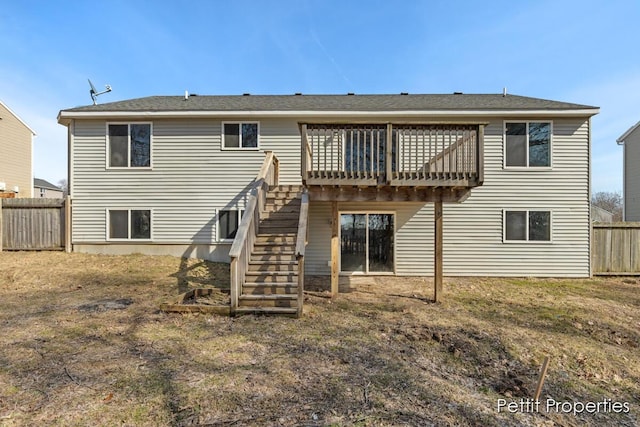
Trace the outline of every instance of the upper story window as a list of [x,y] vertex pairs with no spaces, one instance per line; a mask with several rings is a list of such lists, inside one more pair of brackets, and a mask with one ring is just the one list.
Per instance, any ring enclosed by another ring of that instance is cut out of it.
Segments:
[[505,122],[505,167],[551,167],[551,143],[552,127],[550,122],[530,122]]
[[258,137],[259,133],[259,122],[227,122],[222,124],[223,130],[222,140],[223,140],[223,149],[258,149],[259,145]]
[[108,166],[112,168],[147,168],[151,167],[151,123],[131,123],[129,124],[108,124]]

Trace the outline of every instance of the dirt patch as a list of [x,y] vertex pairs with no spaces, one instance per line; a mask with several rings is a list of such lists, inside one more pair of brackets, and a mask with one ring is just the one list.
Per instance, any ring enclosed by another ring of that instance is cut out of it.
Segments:
[[85,304],[78,306],[78,311],[93,312],[98,311],[117,310],[121,310],[126,309],[129,305],[133,304],[133,300],[130,298],[121,298],[123,299],[107,300],[103,300],[95,302]]

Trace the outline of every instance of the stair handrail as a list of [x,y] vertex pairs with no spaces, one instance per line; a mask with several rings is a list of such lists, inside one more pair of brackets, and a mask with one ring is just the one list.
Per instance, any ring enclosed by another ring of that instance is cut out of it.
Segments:
[[309,196],[307,191],[303,190],[301,197],[301,202],[296,245],[295,254],[298,265],[298,284],[297,288],[298,292],[297,311],[298,318],[302,315],[303,305],[304,277],[304,262],[305,250],[308,239]]
[[266,194],[269,187],[278,184],[279,174],[279,160],[272,151],[266,151],[264,161],[251,189],[247,205],[229,253],[230,261],[230,299],[231,313],[234,314],[238,306],[238,301],[249,265],[249,261],[259,230],[259,226],[266,202]]

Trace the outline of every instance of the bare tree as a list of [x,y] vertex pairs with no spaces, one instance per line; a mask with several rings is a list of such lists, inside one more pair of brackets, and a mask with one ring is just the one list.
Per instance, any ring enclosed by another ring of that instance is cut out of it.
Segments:
[[61,188],[63,192],[63,196],[66,197],[68,194],[68,184],[66,179],[62,179],[57,182],[58,187],[60,187]]
[[607,192],[604,191],[595,193],[592,197],[592,204],[612,213],[613,213],[613,221],[622,221],[622,208],[623,204],[622,195],[618,192]]

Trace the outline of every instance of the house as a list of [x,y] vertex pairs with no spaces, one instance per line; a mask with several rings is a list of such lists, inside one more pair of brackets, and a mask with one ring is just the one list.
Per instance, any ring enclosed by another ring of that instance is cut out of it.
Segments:
[[505,94],[400,95],[330,95],[156,96],[61,110],[57,121],[68,128],[70,165],[69,192],[72,199],[72,242],[74,251],[117,254],[130,253],[168,254],[231,262],[232,308],[248,310],[271,305],[282,311],[300,309],[304,275],[330,275],[332,291],[336,293],[339,275],[434,275],[436,300],[441,290],[442,276],[529,276],[590,277],[590,153],[591,117],[599,112],[597,107]]
[[617,139],[617,143],[623,146],[623,221],[640,221],[640,122],[638,122]]
[[35,132],[6,105],[0,101],[0,197],[33,197],[32,187],[33,177],[32,159],[33,151],[33,139]]
[[63,189],[43,179],[34,178],[33,185],[33,191],[34,197],[41,198],[63,198]]
[[593,222],[608,223],[614,222],[613,221],[614,214],[611,212],[593,204],[591,206],[591,218]]

